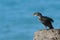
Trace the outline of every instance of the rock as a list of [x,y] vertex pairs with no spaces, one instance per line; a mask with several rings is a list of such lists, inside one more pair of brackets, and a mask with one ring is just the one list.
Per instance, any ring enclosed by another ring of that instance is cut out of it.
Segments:
[[49,30],[40,30],[34,33],[34,39],[32,40],[60,40],[60,29],[51,29]]

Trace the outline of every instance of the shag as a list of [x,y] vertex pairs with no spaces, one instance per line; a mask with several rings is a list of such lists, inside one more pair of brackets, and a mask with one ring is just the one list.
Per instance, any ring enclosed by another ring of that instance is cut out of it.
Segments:
[[46,16],[43,16],[40,12],[36,12],[32,15],[37,16],[38,16],[39,20],[43,23],[41,24],[44,24],[45,27],[49,27],[49,29],[54,29],[53,25],[52,27],[52,22],[53,22],[55,21],[51,18]]

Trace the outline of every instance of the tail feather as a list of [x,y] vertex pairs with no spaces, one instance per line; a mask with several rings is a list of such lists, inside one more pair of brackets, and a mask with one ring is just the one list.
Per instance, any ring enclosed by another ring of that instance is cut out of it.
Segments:
[[54,27],[49,27],[49,29],[54,29]]
[[53,29],[55,28],[51,25],[50,24],[49,29]]

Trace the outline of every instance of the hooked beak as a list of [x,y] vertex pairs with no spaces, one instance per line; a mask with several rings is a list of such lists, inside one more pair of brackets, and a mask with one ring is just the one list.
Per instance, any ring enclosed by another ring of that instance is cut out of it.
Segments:
[[38,16],[34,14],[33,14],[33,16]]

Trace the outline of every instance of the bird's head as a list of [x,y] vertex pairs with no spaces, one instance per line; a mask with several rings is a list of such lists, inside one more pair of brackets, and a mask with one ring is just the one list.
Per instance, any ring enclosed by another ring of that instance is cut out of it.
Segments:
[[36,12],[32,15],[36,16],[40,16],[41,18],[42,14],[40,12]]

